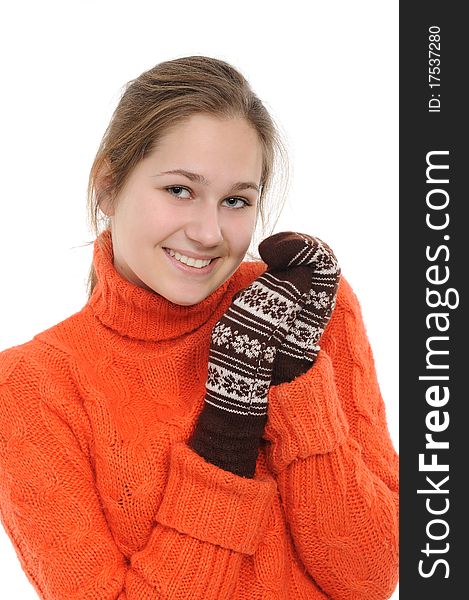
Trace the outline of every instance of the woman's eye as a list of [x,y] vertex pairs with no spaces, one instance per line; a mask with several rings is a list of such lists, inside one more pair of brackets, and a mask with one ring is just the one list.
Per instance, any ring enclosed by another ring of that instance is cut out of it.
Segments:
[[249,206],[249,202],[244,199],[240,198],[233,197],[231,198],[226,199],[227,202],[232,201],[242,203],[241,205],[236,205],[238,206],[231,204],[228,206],[231,208],[244,208],[247,206]]
[[186,198],[188,197],[183,197],[179,195],[182,192],[180,191],[184,191],[188,192],[189,191],[185,188],[181,186],[173,186],[166,188],[169,193],[174,196],[178,198],[188,199]]

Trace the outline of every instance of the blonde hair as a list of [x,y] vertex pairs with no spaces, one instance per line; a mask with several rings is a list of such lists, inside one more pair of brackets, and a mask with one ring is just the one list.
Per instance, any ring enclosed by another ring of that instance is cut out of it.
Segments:
[[[263,150],[263,161],[259,207],[262,237],[271,234],[284,205],[289,184],[289,163],[286,149],[274,120],[242,74],[228,63],[222,60],[200,55],[179,58],[158,64],[127,83],[102,139],[90,171],[87,196],[88,223],[97,238],[102,230],[110,228],[111,221],[100,209],[100,204],[105,197],[111,204],[125,184],[135,166],[156,148],[159,140],[173,128],[197,113],[203,113],[222,118],[243,118],[256,130]],[[87,291],[89,299],[96,284],[96,273],[92,263],[88,276]],[[268,233],[265,232],[273,217],[276,217]],[[258,256],[248,252],[250,260],[257,260]],[[282,190],[274,195],[273,190],[278,187]],[[251,243],[257,243],[255,234]]]

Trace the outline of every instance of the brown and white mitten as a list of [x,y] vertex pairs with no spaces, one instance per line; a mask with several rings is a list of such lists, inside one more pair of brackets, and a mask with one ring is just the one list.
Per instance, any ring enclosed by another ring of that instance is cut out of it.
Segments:
[[[334,310],[341,271],[337,260],[331,248],[319,238],[293,232],[282,232],[266,245],[262,241],[259,247],[260,255],[268,265],[268,271],[283,267],[281,255],[291,256],[289,266],[308,265],[312,270],[312,276],[310,294],[302,309],[297,315],[275,357],[271,384],[275,385],[291,381],[312,367],[320,350],[319,341]],[[275,246],[276,252],[271,251]]]
[[287,336],[291,327],[310,295],[312,270],[309,265],[296,265],[295,256],[303,248],[306,252],[310,243],[309,239],[298,238],[299,246],[290,244],[283,246],[283,238],[291,233],[280,233],[263,240],[264,258],[270,269],[233,296],[232,303],[214,327],[211,334],[205,402],[188,445],[209,462],[238,475],[253,478],[261,439],[267,418],[267,404],[275,357]]

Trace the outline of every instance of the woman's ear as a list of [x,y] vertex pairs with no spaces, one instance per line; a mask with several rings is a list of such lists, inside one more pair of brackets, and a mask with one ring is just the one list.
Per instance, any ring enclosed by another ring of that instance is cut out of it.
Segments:
[[113,197],[112,189],[113,177],[112,170],[106,158],[96,177],[96,193],[98,201],[98,205],[100,209],[108,218],[114,214],[114,206],[112,201]]

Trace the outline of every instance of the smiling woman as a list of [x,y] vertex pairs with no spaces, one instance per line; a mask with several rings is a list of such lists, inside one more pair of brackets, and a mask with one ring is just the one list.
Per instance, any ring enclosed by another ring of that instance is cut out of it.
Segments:
[[382,600],[390,597],[398,581],[398,460],[387,429],[385,412],[358,301],[328,244],[308,233],[278,232],[261,240],[258,257],[248,254],[259,223],[263,229],[283,196],[271,194],[284,151],[275,123],[242,74],[223,60],[202,56],[190,56],[158,64],[127,84],[91,166],[88,190],[89,217],[95,236],[86,305],[78,312],[22,344],[0,352],[0,516],[28,578],[42,599],[147,600],[291,599]]
[[[100,208],[110,218],[113,243],[114,265],[120,274],[128,280],[148,290],[153,290],[176,304],[185,305],[196,304],[211,294],[235,272],[247,252],[256,225],[258,192],[263,170],[263,151],[256,130],[245,119],[237,118],[222,119],[203,114],[194,114],[158,140],[157,147],[139,162],[117,194],[101,194]],[[172,164],[191,164],[194,171],[180,169],[165,170]],[[190,265],[189,258],[214,261],[207,265]],[[230,198],[229,194],[241,190],[246,192],[246,198]],[[185,179],[194,183],[192,190],[176,184]],[[151,175],[162,168],[163,172],[156,176]],[[184,266],[180,261],[181,256],[186,257]],[[235,200],[234,207],[226,202]],[[165,249],[174,251],[172,257]]]

